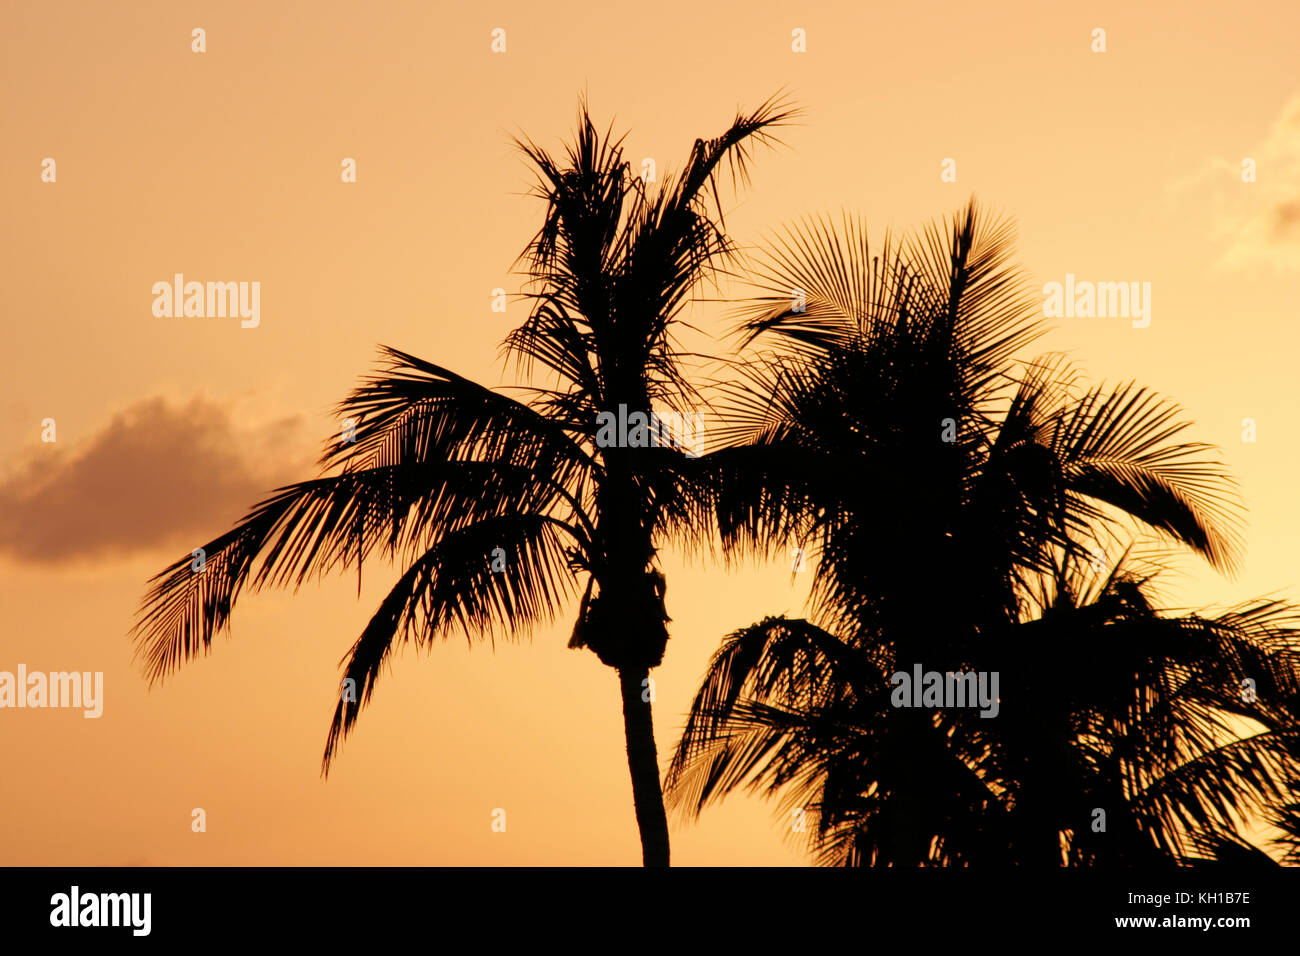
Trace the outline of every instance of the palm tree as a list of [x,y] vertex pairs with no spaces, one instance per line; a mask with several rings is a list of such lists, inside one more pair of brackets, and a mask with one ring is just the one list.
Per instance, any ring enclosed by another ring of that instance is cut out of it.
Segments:
[[281,488],[228,531],[203,547],[203,561],[182,558],[154,578],[135,629],[151,682],[210,647],[243,587],[300,585],[311,576],[357,567],[377,550],[405,570],[345,658],[343,688],[326,741],[323,774],[372,693],[381,667],[399,641],[427,645],[458,627],[473,639],[490,637],[499,629],[517,636],[557,614],[567,594],[583,595],[569,647],[587,647],[619,674],[629,767],[645,865],[668,865],[670,852],[646,675],[662,661],[667,636],[663,577],[656,565],[657,548],[675,535],[692,536],[691,496],[680,494],[698,466],[681,442],[643,431],[611,443],[603,429],[607,415],[647,416],[655,407],[682,412],[699,398],[686,380],[674,330],[699,283],[716,275],[735,251],[724,230],[716,181],[724,165],[743,182],[754,145],[775,142],[772,131],[794,113],[772,99],[741,115],[717,138],[696,140],[683,169],[651,187],[632,172],[619,139],[598,133],[583,102],[575,140],[559,159],[527,140],[517,144],[540,174],[536,195],[547,203],[544,223],[523,254],[531,315],[502,345],[525,374],[540,362],[551,387],[527,388],[522,402],[404,352],[385,347],[388,369],[364,382],[337,409],[356,433],[326,447],[320,477]]
[[[669,775],[671,797],[692,812],[739,788],[784,794],[783,808],[817,822],[810,841],[820,862],[832,865],[895,863],[966,864],[1145,865],[1195,862],[1208,856],[1221,862],[1272,862],[1241,834],[1242,820],[1272,816],[1286,833],[1278,845],[1294,847],[1295,805],[1281,806],[1295,790],[1285,782],[1300,766],[1296,748],[1300,723],[1300,638],[1295,608],[1264,600],[1213,616],[1160,614],[1150,603],[1146,579],[1115,568],[1076,594],[1063,587],[1047,607],[1016,627],[1025,646],[1036,648],[1035,673],[1048,693],[1033,701],[1034,737],[1026,740],[1025,720],[1007,724],[956,709],[935,712],[932,734],[910,734],[890,703],[887,654],[837,638],[807,621],[771,618],[731,634],[711,662]],[[901,858],[894,832],[904,800],[921,801],[909,807],[924,846]],[[1252,675],[1259,696],[1248,703],[1239,693],[1241,673]],[[1014,713],[1009,684],[1003,673],[1002,710]]]
[[[1129,864],[1153,860],[1184,861],[1193,849],[1212,843],[1243,842],[1241,820],[1271,816],[1288,793],[1287,780],[1298,768],[1296,744],[1300,723],[1300,631],[1295,607],[1275,600],[1258,600],[1213,615],[1161,613],[1153,604],[1146,576],[1125,573],[1119,565],[1107,576],[1096,576],[1085,591],[1086,570],[1058,577],[1054,593],[1046,596],[1025,638],[1072,655],[1073,662],[1052,685],[1058,730],[1042,729],[1037,738],[1019,744],[1044,766],[1062,768],[1045,782],[1055,813],[1046,819],[1066,847],[1066,861],[1077,865]],[[1088,825],[1088,814],[1098,807],[1109,807],[1107,830],[1098,832]],[[1252,694],[1241,692],[1244,676],[1252,680]]]
[[[811,621],[769,618],[730,636],[705,676],[668,776],[675,800],[691,810],[741,786],[778,791],[819,818],[814,844],[824,861],[903,864],[983,861],[1060,863],[1063,834],[1081,836],[1070,846],[1076,862],[1099,852],[1058,809],[1087,766],[1108,753],[1106,804],[1135,827],[1127,858],[1149,846],[1177,851],[1183,825],[1228,833],[1230,812],[1271,799],[1295,731],[1295,658],[1285,608],[1260,605],[1238,617],[1166,624],[1122,576],[1078,608],[1076,570],[1133,523],[1230,570],[1239,546],[1230,479],[1208,445],[1174,441],[1186,427],[1175,406],[1132,384],[1082,389],[1067,362],[1050,355],[1015,373],[1014,354],[1043,331],[1010,258],[1008,225],[985,222],[973,202],[951,222],[873,256],[861,223],[811,221],[779,238],[756,269],[760,291],[742,326],[746,342],[776,338],[777,350],[757,357],[730,405],[726,455],[745,464],[746,483],[723,473],[710,485],[709,504],[730,548],[779,545],[777,513],[788,510],[800,544],[815,555]],[[1000,673],[1002,704],[997,720],[891,706],[889,675],[919,662],[929,671]],[[1082,641],[1119,633],[1104,612],[1122,594],[1126,632],[1150,635],[1148,667],[1132,671],[1124,654],[1081,668]],[[1233,701],[1237,681],[1188,683],[1187,673],[1240,678],[1247,659],[1269,676],[1271,713]],[[1250,712],[1271,734],[1226,751],[1209,744],[1225,715]],[[1150,773],[1166,781],[1141,805],[1127,788]],[[1288,644],[1277,656],[1247,655],[1255,640]],[[1108,727],[1105,745],[1080,735],[1091,720]],[[1157,715],[1175,737],[1148,737]],[[1100,677],[1119,660],[1121,689]],[[1217,785],[1196,773],[1212,765],[1225,777]],[[1172,649],[1156,639],[1171,632],[1184,642]],[[1074,688],[1081,672],[1097,686]],[[1089,687],[1113,693],[1098,703]]]

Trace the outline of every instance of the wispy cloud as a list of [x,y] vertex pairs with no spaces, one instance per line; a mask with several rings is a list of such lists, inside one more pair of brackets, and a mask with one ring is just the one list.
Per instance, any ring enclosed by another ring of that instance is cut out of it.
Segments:
[[[1211,238],[1222,247],[1214,266],[1219,269],[1240,270],[1264,267],[1281,272],[1300,271],[1300,93],[1288,101],[1262,140],[1253,149],[1233,159],[1208,158],[1197,171],[1171,184],[1170,193],[1184,206],[1191,199],[1201,205],[1209,218]],[[1255,165],[1255,182],[1242,182],[1242,160],[1251,158]]]
[[0,553],[26,561],[49,563],[130,553],[173,543],[196,547],[227,529],[245,510],[277,485],[310,476],[305,470],[312,457],[301,416],[253,426],[237,426],[222,406],[198,398],[181,407],[155,397],[140,402],[116,415],[104,429],[76,447],[64,450],[61,442],[30,449],[20,464],[0,479]]

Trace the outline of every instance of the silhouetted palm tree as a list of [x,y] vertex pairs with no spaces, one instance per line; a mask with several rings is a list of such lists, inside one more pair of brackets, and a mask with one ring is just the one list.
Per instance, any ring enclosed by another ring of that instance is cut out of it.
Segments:
[[[1030,655],[1038,694],[1028,705],[1016,706],[1014,672],[1002,674],[1000,715],[991,721],[961,709],[929,711],[933,732],[917,734],[891,705],[888,653],[842,640],[806,621],[771,618],[730,635],[711,664],[668,777],[674,799],[696,812],[711,800],[740,788],[784,792],[784,809],[799,808],[821,863],[844,865],[883,863],[1124,865],[1187,862],[1196,851],[1222,861],[1269,860],[1240,835],[1242,819],[1270,815],[1291,791],[1284,782],[1295,767],[1300,638],[1293,609],[1266,601],[1215,616],[1159,614],[1150,604],[1141,579],[1117,573],[1096,581],[1089,595],[1057,595],[1052,605],[1013,630]],[[917,800],[908,819],[925,845],[911,858],[899,858],[894,831],[903,799]],[[1240,674],[1251,674],[1259,697],[1250,703],[1241,698]],[[1001,721],[1018,710],[1029,714],[1016,722]]]
[[[773,142],[772,131],[793,113],[771,99],[712,140],[696,140],[683,170],[650,187],[624,161],[620,139],[599,135],[583,104],[576,139],[559,160],[529,141],[518,144],[540,173],[537,194],[547,205],[544,223],[522,258],[529,280],[530,318],[507,338],[503,348],[526,372],[540,362],[551,387],[527,389],[528,401],[518,401],[401,351],[384,349],[392,364],[384,374],[368,379],[338,409],[356,427],[353,439],[329,445],[321,461],[324,476],[280,489],[224,535],[207,544],[202,568],[186,556],[155,577],[135,630],[152,681],[210,646],[243,586],[299,585],[310,576],[360,565],[376,550],[405,568],[346,658],[344,687],[327,740],[323,771],[371,695],[381,667],[399,640],[427,644],[458,626],[472,637],[489,637],[498,627],[515,636],[556,614],[566,593],[583,593],[570,647],[588,647],[619,674],[629,766],[645,865],[668,865],[669,847],[647,686],[647,672],[661,662],[667,638],[663,577],[655,565],[656,549],[676,533],[692,534],[691,500],[678,491],[698,466],[678,441],[634,427],[653,408],[685,413],[698,398],[684,377],[674,329],[695,288],[734,253],[720,218],[716,180],[724,163],[743,181],[752,145]],[[625,441],[609,442],[602,415],[622,412],[635,424]]]
[[[1066,862],[1088,865],[1186,859],[1191,849],[1209,841],[1240,840],[1242,820],[1271,816],[1290,790],[1287,782],[1300,768],[1296,744],[1300,730],[1300,634],[1295,607],[1275,600],[1258,600],[1214,615],[1165,613],[1156,608],[1144,578],[1116,568],[1109,577],[1091,576],[1084,567],[1058,575],[1053,591],[1042,594],[1021,646],[1050,648],[1057,668],[1052,679],[1024,692],[1033,715],[1008,728],[1020,733],[1007,744],[1022,750],[1021,767],[1036,766],[1044,831],[1038,838],[1043,861],[1066,834]],[[1108,826],[1100,833],[1088,821],[1097,808],[1106,809]]]
[[[1042,331],[1032,302],[1009,263],[1009,228],[984,223],[972,204],[948,226],[872,256],[861,224],[817,221],[790,231],[758,269],[763,290],[743,327],[748,339],[775,334],[779,350],[755,362],[730,408],[729,458],[747,462],[748,484],[720,474],[709,499],[729,546],[780,544],[775,512],[786,509],[813,561],[813,622],[771,618],[731,635],[709,669],[668,775],[678,801],[697,812],[709,799],[743,786],[787,791],[787,808],[816,811],[815,846],[825,861],[864,863],[1061,862],[1063,833],[1074,863],[1102,855],[1079,813],[1108,808],[1108,858],[1130,860],[1185,848],[1187,831],[1230,833],[1232,811],[1256,810],[1275,797],[1296,733],[1296,646],[1285,608],[1264,604],[1220,618],[1161,618],[1132,579],[1113,575],[1105,590],[1079,602],[1078,567],[1096,560],[1130,520],[1229,569],[1237,549],[1230,481],[1208,446],[1173,441],[1184,428],[1176,407],[1133,385],[1081,390],[1067,364],[1051,356],[1014,375],[1013,354]],[[1001,711],[990,721],[971,711],[894,708],[889,677],[918,663],[928,671],[1000,673]],[[1269,731],[1244,744],[1212,745],[1229,715],[1250,716]],[[1251,706],[1234,697],[1251,667],[1270,688]]]

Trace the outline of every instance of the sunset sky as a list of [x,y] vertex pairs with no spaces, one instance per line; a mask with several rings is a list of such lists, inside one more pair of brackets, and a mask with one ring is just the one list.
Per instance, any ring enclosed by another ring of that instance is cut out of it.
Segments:
[[[757,153],[751,187],[725,193],[731,237],[749,246],[803,215],[850,210],[879,230],[906,231],[953,212],[970,196],[1017,221],[1019,258],[1033,287],[1075,279],[1152,283],[1152,324],[1139,330],[1124,318],[1060,318],[1035,351],[1067,350],[1093,380],[1137,380],[1182,404],[1198,439],[1222,446],[1248,511],[1245,558],[1235,579],[1186,558],[1160,593],[1170,608],[1220,606],[1267,594],[1300,599],[1297,369],[1300,275],[1300,4],[1270,3],[703,4],[226,2],[80,3],[7,0],[0,15],[0,206],[4,214],[5,345],[0,359],[0,670],[104,671],[104,714],[94,721],[73,710],[0,710],[0,863],[27,865],[615,865],[640,863],[615,674],[588,652],[565,648],[576,606],[524,642],[469,647],[463,636],[396,659],[326,782],[318,771],[339,677],[339,663],[398,572],[377,564],[356,577],[242,597],[231,638],[149,690],[127,634],[150,576],[225,530],[275,485],[312,476],[321,442],[339,432],[332,410],[389,344],[492,386],[516,383],[497,346],[526,316],[523,302],[492,312],[492,289],[520,290],[511,268],[544,214],[514,134],[554,149],[571,134],[584,91],[598,124],[628,131],[627,157],[679,169],[695,138],[718,135],[735,115],[783,89],[805,113],[777,150]],[[802,613],[805,589],[786,563],[727,569],[666,555],[672,639],[657,679],[656,732],[661,759],[670,752],[707,661],[725,633],[769,614]],[[771,802],[741,795],[672,830],[675,865],[807,865],[809,858]],[[199,281],[260,281],[261,322],[154,316],[152,286],[178,273]],[[726,306],[699,304],[690,321],[719,335],[731,326]],[[341,182],[341,161],[355,158],[357,182]],[[507,810],[507,832],[491,832],[493,809]],[[191,832],[192,809],[206,810],[207,832]],[[191,52],[193,28],[206,30],[206,53]],[[806,30],[806,53],[792,52],[792,30]],[[1242,159],[1255,159],[1256,182],[1242,182]],[[491,52],[496,27],[506,30],[506,53]],[[939,177],[946,158],[956,160],[956,183]],[[44,419],[56,420],[56,441],[41,442]],[[1105,29],[1106,52],[1092,52],[1094,28]],[[43,159],[55,159],[56,181],[42,182]],[[1242,441],[1244,418],[1255,420],[1257,441]]]

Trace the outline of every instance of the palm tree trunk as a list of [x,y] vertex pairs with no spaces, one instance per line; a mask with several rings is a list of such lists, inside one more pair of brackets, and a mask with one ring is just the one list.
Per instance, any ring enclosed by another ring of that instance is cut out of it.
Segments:
[[619,669],[628,763],[632,781],[635,810],[643,849],[643,866],[669,866],[669,838],[660,780],[650,701],[643,698],[644,682],[648,675],[648,669]]

